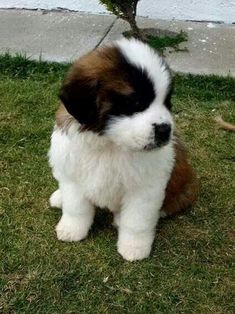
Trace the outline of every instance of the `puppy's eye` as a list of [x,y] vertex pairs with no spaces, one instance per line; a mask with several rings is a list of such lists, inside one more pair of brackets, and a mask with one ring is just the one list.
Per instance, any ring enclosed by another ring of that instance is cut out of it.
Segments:
[[126,97],[126,101],[128,105],[134,108],[136,108],[136,109],[141,107],[141,102],[137,99],[135,95],[131,95]]
[[173,85],[171,85],[166,96],[164,104],[165,104],[166,108],[170,111],[172,110],[172,104],[171,100],[173,91]]
[[137,108],[138,107],[140,106],[140,102],[139,101],[135,101],[134,104]]
[[138,109],[141,105],[138,99],[137,101],[134,96],[130,95],[128,96],[124,96],[122,97],[122,101],[125,106],[130,107],[134,109]]
[[170,111],[172,110],[172,104],[170,100],[166,100],[165,103],[166,108]]
[[112,115],[127,115],[127,116],[140,112],[144,111],[146,108],[146,103],[141,99],[134,93],[127,95],[122,94],[114,92],[109,92],[109,97],[111,105],[112,103],[112,107],[110,110],[109,114]]

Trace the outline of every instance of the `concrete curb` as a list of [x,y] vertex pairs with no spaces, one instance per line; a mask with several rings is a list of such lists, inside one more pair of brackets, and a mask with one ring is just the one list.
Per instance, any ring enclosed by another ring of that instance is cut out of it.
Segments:
[[[0,10],[0,53],[8,52],[13,53],[22,53],[35,59],[42,58],[43,60],[65,62],[72,61],[83,54],[100,45],[108,43],[121,37],[122,32],[129,29],[128,24],[111,15],[96,15],[66,12],[37,11],[25,10],[3,10]],[[181,44],[181,48],[187,47],[188,52],[174,52],[168,51],[166,54],[166,59],[173,71],[196,74],[214,74],[226,76],[229,75],[235,77],[235,25],[229,24],[224,24],[157,20],[153,20],[145,18],[138,18],[138,23],[141,28],[148,27],[154,27],[178,32],[182,30],[188,33],[188,42]]]

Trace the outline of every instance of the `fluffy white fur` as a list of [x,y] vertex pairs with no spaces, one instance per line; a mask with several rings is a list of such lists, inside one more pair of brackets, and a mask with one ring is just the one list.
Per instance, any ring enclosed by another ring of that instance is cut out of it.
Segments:
[[120,47],[123,53],[131,63],[135,64],[146,70],[151,80],[154,84],[155,90],[158,94],[157,98],[159,102],[163,102],[165,96],[169,85],[170,80],[170,74],[166,64],[162,58],[158,56],[154,50],[149,46],[139,41],[134,39],[130,40],[123,38],[117,42],[117,46]]
[[172,139],[163,147],[149,151],[144,151],[143,148],[154,143],[153,123],[168,123],[173,127],[173,121],[170,113],[163,104],[170,80],[169,73],[161,59],[147,46],[134,40],[122,40],[117,43],[130,61],[146,69],[157,91],[156,98],[147,110],[128,117],[118,117],[111,121],[105,134],[100,136],[90,131],[79,132],[79,123],[74,120],[67,133],[56,127],[52,135],[49,156],[53,173],[59,184],[59,190],[53,193],[50,199],[51,206],[62,207],[63,213],[62,217],[56,228],[58,239],[65,241],[79,241],[86,237],[93,222],[95,206],[109,208],[114,214],[115,223],[118,227],[118,251],[125,259],[130,261],[143,259],[149,256],[154,238],[156,225],[160,215],[160,211],[165,195],[165,189],[174,165],[174,151]]
[[153,49],[141,42],[133,39],[133,40],[122,39],[117,42],[117,44],[130,62],[146,70],[154,86],[157,96],[149,108],[143,112],[137,113],[133,116],[118,118],[113,119],[109,125],[107,132],[107,136],[114,142],[119,145],[134,150],[140,150],[149,145],[154,144],[154,134],[153,125],[154,123],[159,124],[163,123],[170,124],[173,131],[173,120],[171,115],[163,103],[170,84],[170,74],[168,69],[162,58],[159,57]]

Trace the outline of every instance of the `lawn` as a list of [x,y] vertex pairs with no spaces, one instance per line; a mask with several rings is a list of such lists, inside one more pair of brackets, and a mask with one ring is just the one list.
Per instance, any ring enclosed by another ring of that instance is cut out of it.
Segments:
[[21,57],[12,58],[7,55],[0,57],[0,131],[1,177],[0,190],[1,196],[0,219],[0,313],[7,313],[175,313],[222,313],[234,313],[234,253],[233,248],[235,237],[234,228],[234,154],[235,134],[217,129],[213,120],[214,115],[221,114],[227,121],[235,122],[235,82],[232,78],[175,75],[174,112],[179,131],[188,147],[193,165],[200,177],[201,187],[199,200],[192,210],[185,215],[160,221],[156,233],[156,239],[150,259],[132,263],[123,260],[116,251],[117,233],[111,225],[111,215],[103,211],[98,212],[94,226],[88,239],[80,243],[63,243],[56,240],[55,226],[60,216],[60,211],[49,207],[48,198],[56,187],[47,162],[47,154],[53,122],[54,113],[57,107],[57,93],[67,65],[36,63]]

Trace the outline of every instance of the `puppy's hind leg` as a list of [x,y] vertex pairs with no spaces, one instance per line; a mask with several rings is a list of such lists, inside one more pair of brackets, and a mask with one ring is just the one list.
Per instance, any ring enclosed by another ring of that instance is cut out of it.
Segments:
[[61,210],[62,206],[62,195],[60,189],[58,189],[52,193],[49,199],[49,203],[51,207],[60,208]]

